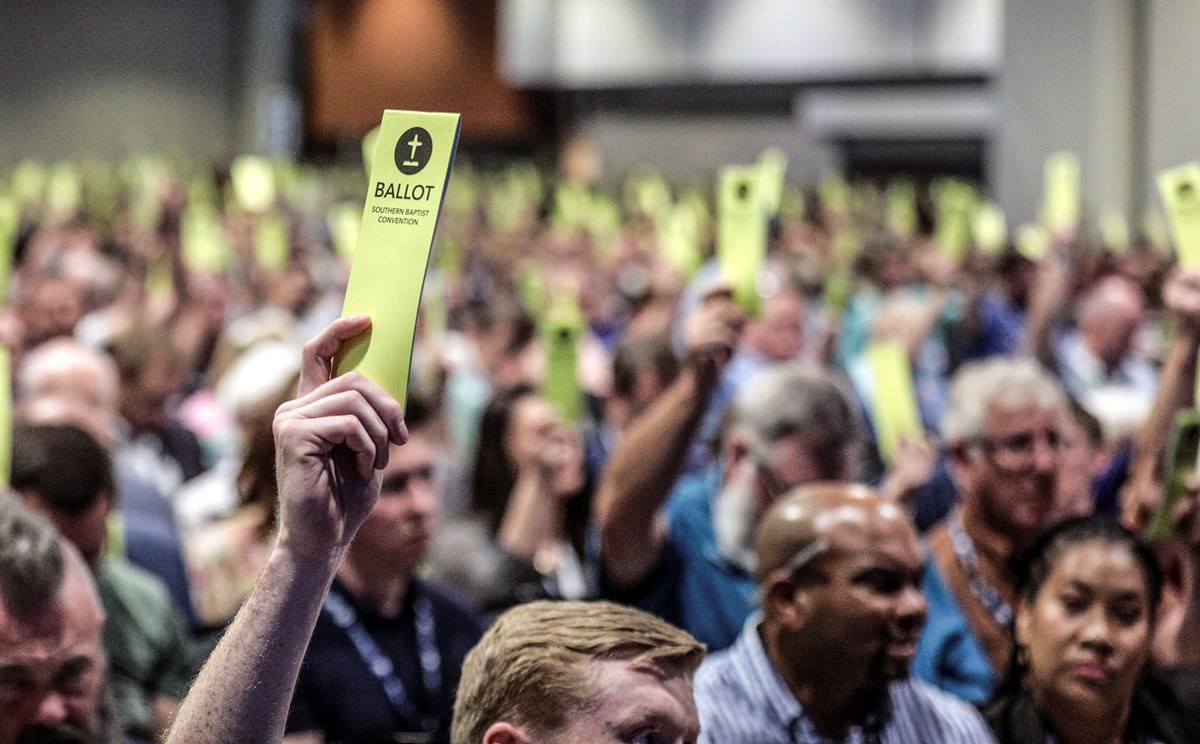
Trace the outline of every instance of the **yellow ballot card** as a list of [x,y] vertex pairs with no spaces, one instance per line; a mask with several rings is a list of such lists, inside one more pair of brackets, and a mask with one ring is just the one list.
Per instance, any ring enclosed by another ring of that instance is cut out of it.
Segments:
[[1024,224],[1018,228],[1015,240],[1016,250],[1023,256],[1032,261],[1039,261],[1048,254],[1050,246],[1050,237],[1045,228],[1034,224]]
[[14,170],[11,177],[11,192],[19,206],[40,203],[43,198],[47,185],[48,175],[44,166],[34,160],[24,160]]
[[942,252],[953,261],[961,260],[969,246],[971,237],[971,215],[976,199],[975,190],[969,185],[955,180],[946,180],[937,187],[936,194],[938,216],[935,234],[936,243]]
[[286,265],[290,257],[290,246],[289,227],[287,222],[281,214],[269,214],[264,216],[255,229],[254,236],[254,246],[256,263],[260,268],[269,273],[276,273],[281,271]]
[[695,209],[686,204],[680,203],[671,208],[667,217],[660,226],[659,235],[661,252],[671,266],[685,279],[691,278],[701,263],[700,243],[701,237],[701,227],[700,218]]
[[269,160],[260,156],[244,155],[235,159],[231,166],[230,179],[233,196],[238,207],[244,211],[258,213],[267,211],[274,205],[276,198],[276,184],[274,170]]
[[1200,269],[1200,163],[1190,163],[1160,173],[1158,179],[1159,190],[1168,214],[1177,255],[1181,264],[1190,269]]
[[893,464],[900,445],[905,438],[924,437],[924,431],[919,414],[908,355],[900,342],[874,342],[867,346],[866,353],[872,380],[871,413],[881,457],[888,466]]
[[54,166],[50,173],[46,193],[46,206],[47,216],[53,221],[68,220],[74,217],[82,204],[82,184],[78,169],[71,164],[63,162]]
[[1050,155],[1046,160],[1044,173],[1045,183],[1043,217],[1045,226],[1053,233],[1075,229],[1080,219],[1080,165],[1077,155],[1069,152],[1059,152]]
[[975,245],[984,253],[991,254],[1000,253],[1004,248],[1008,239],[1007,225],[1004,212],[999,205],[991,201],[978,204],[971,217],[971,227]]
[[363,210],[361,205],[355,202],[341,202],[330,207],[326,219],[332,243],[338,255],[347,260],[352,259],[357,242],[362,219]]
[[206,273],[223,273],[233,260],[233,250],[214,208],[200,205],[188,206],[182,217],[180,236],[182,257],[185,264],[191,270]]
[[372,316],[371,330],[346,345],[334,364],[337,375],[355,369],[385,388],[403,405],[406,398],[418,309],[435,232],[458,139],[461,119],[459,114],[410,112],[385,110],[370,172],[369,186],[342,314],[347,315],[366,314]]
[[849,211],[850,197],[850,187],[844,178],[839,174],[833,171],[829,171],[822,178],[819,185],[819,196],[822,209],[826,214],[846,215]]
[[12,265],[19,228],[20,212],[18,205],[12,198],[0,197],[0,306],[7,303],[8,288]]
[[583,403],[582,391],[578,381],[577,360],[577,345],[585,326],[583,316],[579,308],[577,296],[573,290],[560,290],[554,294],[549,306],[541,318],[542,335],[547,355],[547,368],[542,390],[544,397],[568,423],[576,423],[580,420]]
[[762,196],[768,216],[774,217],[780,213],[786,181],[786,174],[788,162],[785,153],[777,148],[769,148],[760,154],[758,163],[761,172]]
[[1104,246],[1114,253],[1118,254],[1127,252],[1131,245],[1131,241],[1129,225],[1125,215],[1116,210],[1109,210],[1101,217],[1100,228],[1101,236]]
[[759,302],[757,291],[757,279],[766,257],[767,241],[767,219],[761,192],[760,172],[757,166],[730,166],[722,170],[718,187],[718,216],[717,243],[718,263],[721,273],[733,286],[735,299],[747,313],[756,314]]
[[903,239],[909,239],[914,235],[918,227],[919,218],[915,185],[910,181],[898,181],[889,185],[887,191],[887,227],[894,234]]

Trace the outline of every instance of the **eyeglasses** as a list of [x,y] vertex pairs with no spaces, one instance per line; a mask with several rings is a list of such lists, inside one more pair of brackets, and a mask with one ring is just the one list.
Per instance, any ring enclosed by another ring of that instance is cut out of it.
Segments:
[[999,438],[977,437],[971,442],[984,452],[998,468],[1012,471],[1028,469],[1036,463],[1038,443],[1042,442],[1056,459],[1066,449],[1067,443],[1061,434],[1057,429],[1049,429],[1043,432],[1023,432]]
[[393,473],[386,478],[381,485],[381,492],[400,492],[406,490],[411,484],[414,479],[427,483],[432,483],[434,475],[434,465],[426,465],[409,470]]

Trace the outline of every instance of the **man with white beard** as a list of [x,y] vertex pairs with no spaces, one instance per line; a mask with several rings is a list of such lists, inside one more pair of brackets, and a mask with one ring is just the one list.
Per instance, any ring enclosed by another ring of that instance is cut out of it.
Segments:
[[754,590],[754,534],[759,521],[774,500],[796,486],[812,482],[849,480],[862,442],[858,414],[843,383],[823,371],[792,364],[775,366],[750,379],[735,400],[722,442],[720,461],[708,469],[678,479],[688,448],[736,340],[738,316],[727,296],[710,295],[689,325],[688,354],[677,380],[631,425],[614,454],[597,493],[595,514],[600,530],[604,590],[607,597],[648,610],[681,627],[716,651],[733,643],[752,609]]

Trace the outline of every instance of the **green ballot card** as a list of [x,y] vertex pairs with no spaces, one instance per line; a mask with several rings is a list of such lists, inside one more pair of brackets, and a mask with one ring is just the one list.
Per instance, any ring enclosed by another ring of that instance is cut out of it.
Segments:
[[786,183],[786,174],[788,162],[786,154],[777,148],[769,148],[761,153],[758,162],[761,174],[762,196],[765,208],[769,216],[773,217],[779,215]]
[[566,422],[574,424],[579,422],[582,413],[583,395],[578,381],[577,360],[577,345],[584,329],[584,320],[574,291],[561,290],[556,292],[541,320],[541,329],[547,355],[547,369],[542,391],[545,398],[553,406]]
[[371,330],[347,344],[334,362],[337,375],[355,369],[386,389],[403,405],[406,399],[418,310],[436,228],[459,136],[461,118],[459,114],[410,112],[385,110],[370,171],[369,186],[343,308],[343,315],[368,314],[372,319]]
[[881,455],[885,463],[890,466],[894,464],[901,442],[907,438],[924,437],[924,432],[917,404],[908,355],[900,342],[872,342],[865,351],[872,378],[871,414]]
[[1131,245],[1131,241],[1129,225],[1125,215],[1116,210],[1109,210],[1102,215],[1100,222],[1100,231],[1103,244],[1107,249],[1116,254],[1126,253]]
[[1168,214],[1179,262],[1188,269],[1200,269],[1200,163],[1191,163],[1159,173],[1158,186]]
[[1023,224],[1018,229],[1015,242],[1017,251],[1026,258],[1034,262],[1039,261],[1048,254],[1050,246],[1050,237],[1045,228],[1034,224]]
[[1004,248],[1008,239],[1007,226],[1004,212],[999,205],[991,201],[978,204],[974,211],[971,220],[971,228],[975,244],[983,253],[992,254],[999,254]]
[[255,229],[254,236],[254,246],[256,262],[261,269],[268,273],[278,273],[286,266],[290,256],[290,246],[289,225],[281,214],[268,214],[263,217]]
[[20,224],[20,211],[16,201],[10,198],[0,197],[0,306],[7,303],[8,290],[14,253]]
[[1078,158],[1073,152],[1059,152],[1050,155],[1046,160],[1044,174],[1045,182],[1043,218],[1046,226],[1053,234],[1074,229],[1078,224],[1080,216],[1080,166]]
[[1191,409],[1178,412],[1174,421],[1165,458],[1163,474],[1164,489],[1162,498],[1147,530],[1146,538],[1153,542],[1168,540],[1174,536],[1172,513],[1187,491],[1187,480],[1197,469],[1200,450],[1200,412]]
[[756,166],[733,166],[722,169],[718,190],[718,214],[717,243],[718,263],[721,273],[733,286],[735,299],[748,314],[756,315],[759,302],[756,283],[766,257],[767,239],[767,219],[761,192],[760,169]]
[[266,212],[274,205],[276,198],[276,183],[274,170],[269,160],[260,156],[244,155],[233,160],[230,171],[230,181],[234,199],[238,207],[244,211],[257,213]]

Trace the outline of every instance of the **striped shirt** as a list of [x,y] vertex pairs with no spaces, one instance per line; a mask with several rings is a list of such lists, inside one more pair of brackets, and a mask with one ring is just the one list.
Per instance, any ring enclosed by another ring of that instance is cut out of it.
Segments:
[[[768,659],[758,632],[760,614],[750,617],[734,646],[707,658],[695,675],[694,690],[702,728],[699,744],[827,744]],[[884,744],[967,744],[995,742],[988,727],[976,709],[914,678],[891,682],[888,690],[890,701],[889,714],[878,739],[871,738],[868,726],[854,726],[842,744],[868,744],[874,740]]]

